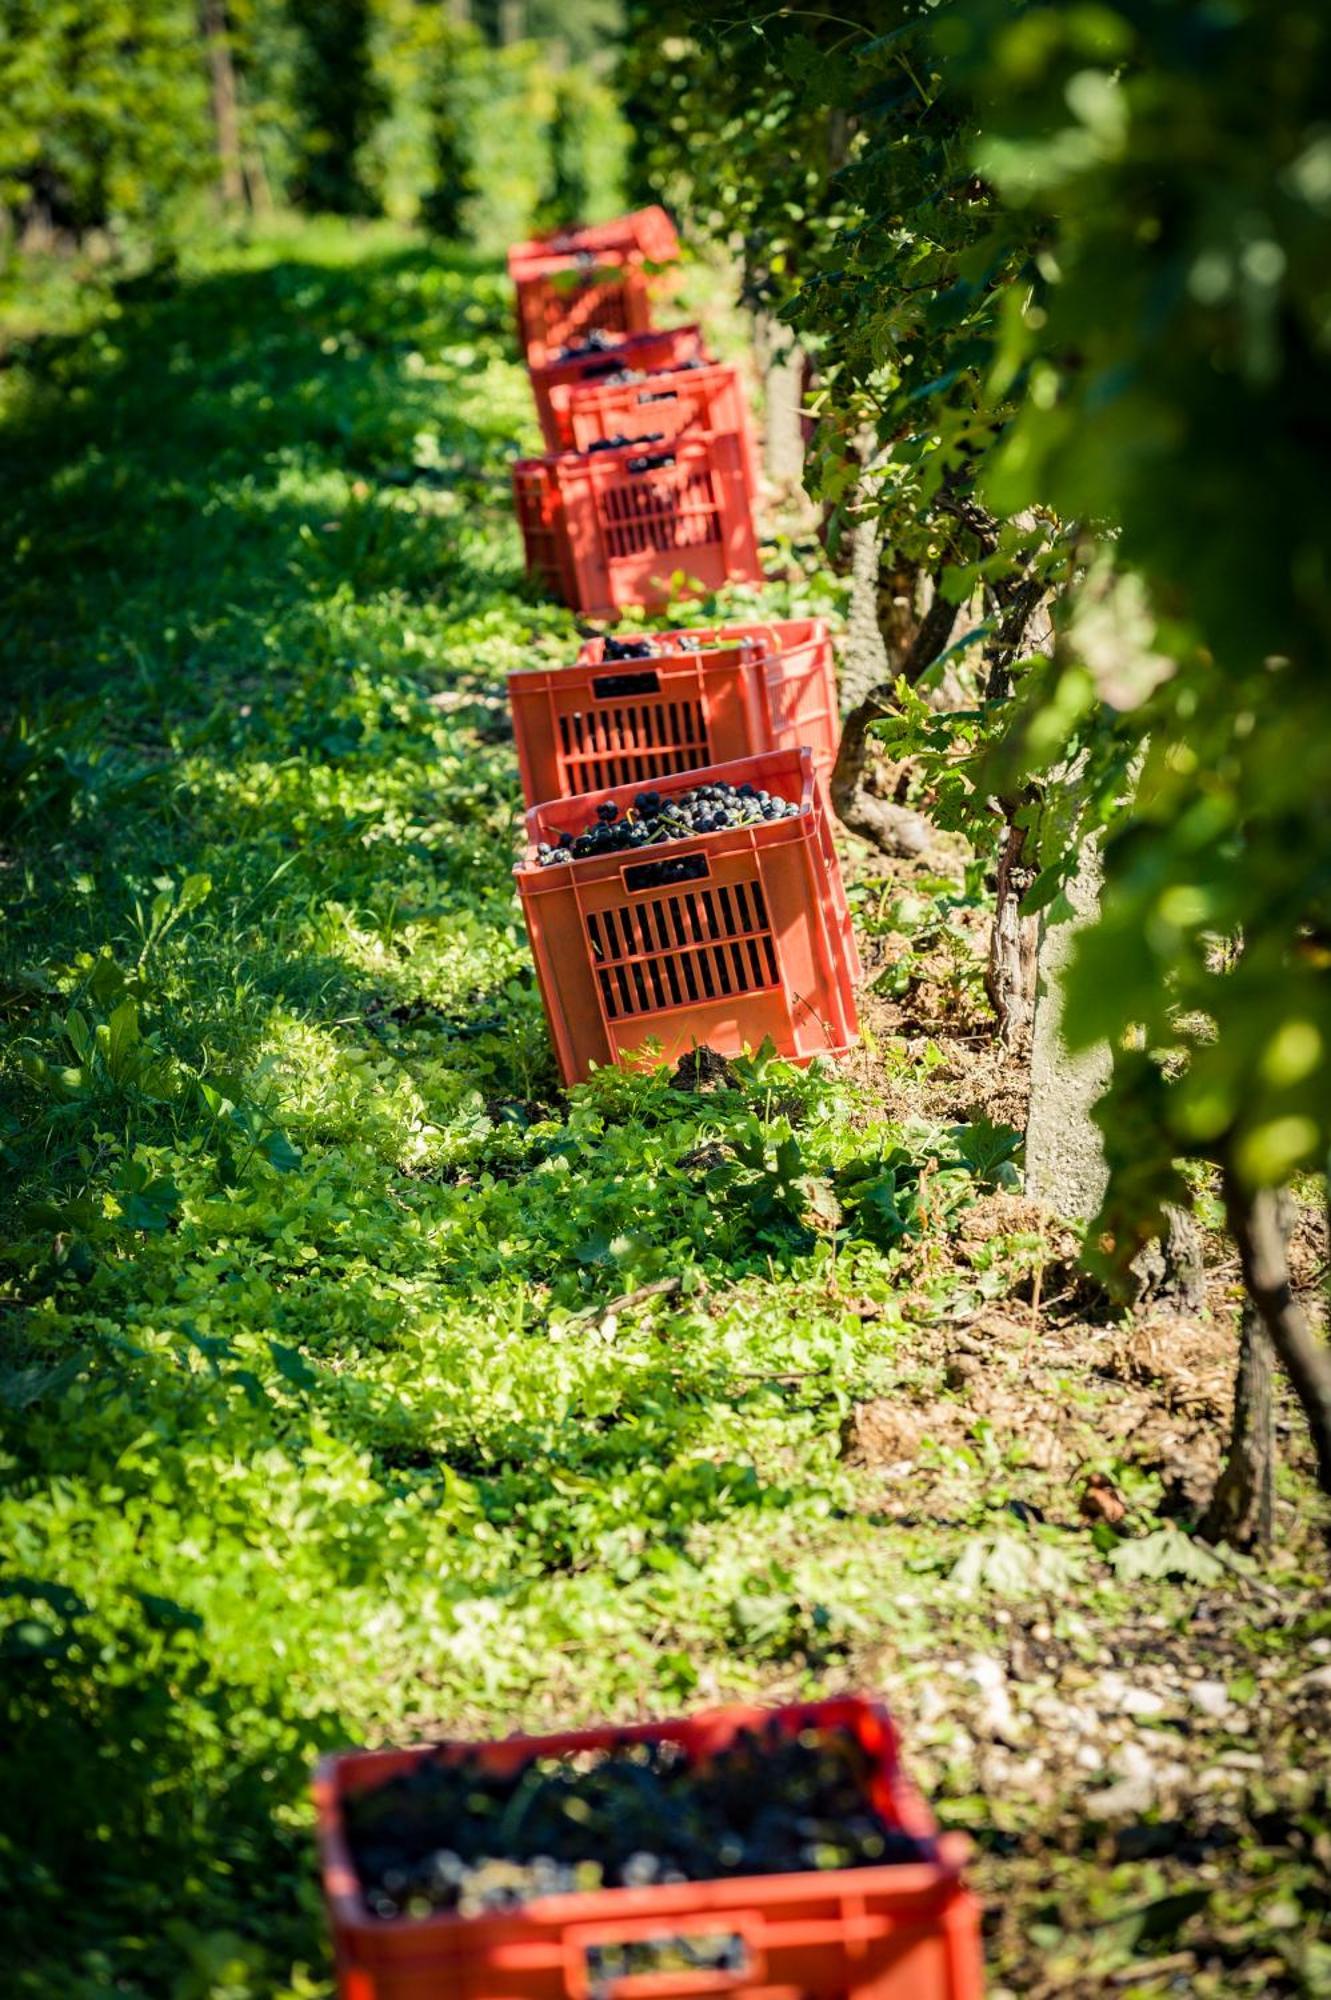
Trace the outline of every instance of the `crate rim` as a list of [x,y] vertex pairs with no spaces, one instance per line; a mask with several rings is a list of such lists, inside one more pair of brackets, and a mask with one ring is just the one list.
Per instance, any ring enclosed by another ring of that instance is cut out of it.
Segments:
[[[735,840],[739,836],[751,836],[753,845],[775,845],[804,838],[818,798],[812,750],[806,746],[756,752],[749,756],[646,781],[603,788],[536,804],[523,815],[527,839],[523,860],[514,864],[513,873],[529,887],[546,882],[552,887],[565,882],[584,883],[606,879],[623,869],[655,859],[682,859],[694,852],[707,850],[710,843]],[[538,841],[537,815],[588,806],[587,819],[594,817],[596,804],[621,794],[656,791],[664,797],[709,783],[743,781],[755,764],[779,759],[798,771],[801,788],[798,816],[683,836],[650,849],[624,850],[542,868],[534,859]]]
[[546,231],[510,244],[506,253],[510,272],[516,263],[562,242],[566,254],[569,245],[581,236],[604,236],[611,231],[620,231],[621,240],[641,250],[640,233],[644,224],[655,230],[660,220],[675,240],[671,261],[677,260],[680,251],[675,222],[662,202],[644,204],[598,222],[583,220]]
[[[613,357],[622,349],[636,342],[661,340],[670,336],[692,335],[705,344],[704,330],[700,321],[690,320],[668,327],[642,329],[631,333],[609,336],[610,344],[584,353],[569,355],[556,354],[530,366],[529,373],[533,376],[545,376],[557,370],[576,368],[588,362]],[[673,369],[660,372],[678,372]]]
[[630,675],[642,668],[663,669],[669,674],[683,675],[691,669],[720,670],[738,662],[759,662],[765,657],[758,639],[750,637],[711,647],[683,650],[616,661],[589,661],[578,659],[557,667],[522,667],[509,669],[505,677],[509,689],[552,691],[562,685],[567,687],[588,676]]
[[[652,442],[646,439],[631,439],[623,445],[590,451],[567,449],[556,452],[527,455],[512,462],[514,472],[528,472],[537,467],[548,470],[568,466],[583,466],[601,463],[614,465],[633,456],[641,457],[652,450]],[[691,455],[709,451],[715,437],[729,435],[703,431],[685,431],[672,438],[660,440],[661,451],[675,454],[684,449]]]
[[[607,639],[623,637],[656,641],[694,637],[706,642],[695,648],[684,648],[643,657],[642,661],[696,657],[701,653],[737,643],[741,637],[755,644],[767,644],[767,634],[790,635],[787,642],[792,646],[830,641],[844,629],[844,622],[821,612],[786,618],[767,618],[756,613],[751,617],[740,616],[711,625],[671,626],[660,629],[619,632],[617,620],[605,630],[582,637],[575,665],[594,664],[585,658],[587,648]],[[633,660],[621,663],[631,669]]]
[[[505,1738],[452,1737],[381,1750],[349,1748],[321,1757],[312,1778],[324,1894],[338,1924],[366,1938],[470,1936],[479,1944],[519,1927],[554,1928],[726,1912],[734,1907],[779,1904],[790,1909],[839,1894],[886,1895],[896,1905],[925,1904],[962,1887],[962,1875],[973,1845],[964,1833],[940,1831],[928,1802],[901,1769],[899,1732],[885,1703],[867,1697],[833,1696],[816,1702],[759,1706],[737,1703],[651,1721],[531,1735],[518,1731]],[[425,1918],[372,1916],[366,1906],[342,1827],[343,1771],[348,1764],[380,1763],[400,1769],[442,1750],[500,1749],[517,1753],[567,1755],[621,1743],[669,1739],[702,1726],[742,1728],[789,1716],[808,1726],[822,1720],[873,1720],[883,1731],[879,1768],[902,1826],[932,1847],[932,1859],[868,1867],[723,1877],[638,1888],[614,1887],[535,1898],[513,1910],[471,1916],[442,1911]]]
[[528,284],[568,273],[588,282],[604,281],[601,273],[628,272],[634,269],[646,269],[648,261],[638,249],[605,248],[599,251],[542,253],[521,259],[509,271],[514,285]]

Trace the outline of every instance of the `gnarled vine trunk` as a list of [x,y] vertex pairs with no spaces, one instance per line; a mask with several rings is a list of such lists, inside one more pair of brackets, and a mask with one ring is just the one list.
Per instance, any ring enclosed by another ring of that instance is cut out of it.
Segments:
[[[914,569],[895,564],[884,549],[881,520],[865,505],[854,527],[852,539],[852,587],[847,640],[842,662],[841,697],[846,714],[829,789],[834,810],[847,828],[891,856],[911,857],[928,852],[931,832],[921,815],[876,792],[871,725],[886,713],[892,684],[900,674],[915,680],[946,643],[957,613],[937,595],[921,617],[918,611],[919,578]],[[862,504],[871,498],[873,481],[888,457],[887,450],[874,451],[868,439],[863,442]]]
[[1331,1496],[1331,1352],[1309,1323],[1292,1290],[1280,1198],[1270,1189],[1247,1190],[1230,1164],[1225,1163],[1223,1181],[1227,1220],[1239,1255],[1246,1291],[1305,1413],[1315,1450],[1319,1483],[1323,1492]]
[[[996,874],[995,905],[985,976],[986,993],[995,1012],[1000,1043],[1015,1054],[1026,1051],[1032,1031],[1038,972],[1038,926],[1021,908],[1039,870],[1028,850],[1028,833],[1017,816],[1026,799],[1002,796],[992,802],[1004,823]],[[1043,587],[1036,578],[1019,573],[994,588],[997,622],[985,649],[986,672],[985,699],[991,703],[1010,699],[1013,663],[1052,639],[1049,607]]]
[[853,714],[875,689],[890,679],[892,668],[879,614],[879,574],[882,558],[881,523],[873,516],[865,513],[856,521],[851,538],[851,594],[840,673],[840,693],[843,707]]
[[1267,1550],[1273,1538],[1275,1446],[1273,1382],[1275,1352],[1258,1310],[1251,1300],[1245,1300],[1242,1316],[1233,1413],[1226,1459],[1199,1530],[1204,1537],[1242,1549]]
[[[957,617],[957,607],[948,603],[936,589],[903,657],[895,662],[888,655],[880,620],[880,577],[882,557],[876,522],[868,521],[859,526],[873,529],[872,556],[855,579],[863,594],[859,617],[862,644],[871,645],[864,632],[868,625],[887,662],[888,675],[865,691],[846,715],[829,788],[833,807],[843,824],[891,856],[916,856],[927,852],[930,842],[929,827],[921,815],[875,792],[871,725],[887,713],[892,681],[901,676],[913,684],[946,646]],[[856,681],[862,686],[863,664],[857,659]]]
[[1021,905],[1038,872],[1025,857],[1026,829],[1009,820],[1007,824],[997,864],[995,906],[985,973],[985,989],[996,1016],[999,1041],[1009,1051],[1022,1052],[1029,1044],[1034,1010],[1037,970],[1037,927],[1022,914]]

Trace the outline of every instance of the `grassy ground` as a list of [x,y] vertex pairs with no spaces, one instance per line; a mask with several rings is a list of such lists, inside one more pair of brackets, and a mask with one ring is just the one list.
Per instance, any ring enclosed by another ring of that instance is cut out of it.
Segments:
[[[1331,1957],[1322,1941],[1331,1835],[1318,1731],[1331,1712],[1331,1626],[1304,1472],[1282,1473],[1280,1558],[1267,1572],[1209,1557],[1186,1533],[1223,1418],[1232,1342],[1232,1274],[1217,1264],[1213,1317],[1184,1327],[1095,1323],[1058,1229],[1011,1190],[1016,1086],[991,1051],[971,953],[984,895],[975,870],[881,880],[858,858],[855,904],[879,986],[869,1047],[844,1072],[799,1074],[756,1058],[707,1095],[608,1074],[565,1098],[557,1087],[510,878],[518,791],[502,675],[569,656],[574,621],[524,590],[506,464],[535,434],[497,270],[393,235],[312,229],[197,262],[181,281],[131,288],[80,332],[13,345],[0,376],[4,678],[23,714],[0,747],[0,1302],[0,1728],[7,1742],[0,1853],[9,1989],[21,1995],[303,2000],[330,1991],[304,1793],[311,1758],[342,1741],[654,1711],[739,1694],[882,1686],[945,1819],[975,1834],[995,1989],[1024,1994],[1325,1993]],[[770,612],[836,604],[813,550],[778,544]],[[1088,1522],[1077,1498],[1096,1471],[1126,1499],[1124,1523]],[[636,1306],[616,1303],[659,1278],[679,1287]]]

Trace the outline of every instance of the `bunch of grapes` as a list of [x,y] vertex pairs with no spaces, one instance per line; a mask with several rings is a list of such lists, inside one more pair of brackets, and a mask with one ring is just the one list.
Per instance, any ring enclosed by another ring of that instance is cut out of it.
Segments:
[[547,867],[601,855],[660,846],[679,839],[799,816],[799,804],[746,783],[739,786],[719,781],[667,796],[651,790],[638,793],[631,808],[623,814],[612,798],[597,806],[595,819],[580,833],[561,832],[556,846],[542,841],[537,848],[537,865]]
[[619,340],[594,327],[583,339],[561,347],[556,357],[559,361],[579,359],[610,351],[620,344]]
[[742,1731],[729,1747],[694,1761],[675,1743],[627,1743],[587,1758],[535,1757],[517,1769],[491,1770],[478,1756],[441,1753],[376,1789],[346,1800],[348,1840],[368,1908],[383,1919],[451,1911],[466,1916],[513,1908],[538,1897],[613,1887],[637,1887],[730,1877],[905,1863],[929,1858],[930,1847],[884,1819],[872,1803],[873,1759],[849,1729],[809,1727],[794,1735],[774,1726],[759,1734]]
[[[608,635],[603,642],[603,662],[607,663],[631,660],[642,660],[671,656],[655,650],[655,642],[649,634],[645,636],[618,638]],[[682,633],[675,635],[675,652],[691,652],[703,651],[703,639],[695,634]]]
[[664,441],[664,433],[657,432],[630,438],[622,433],[593,441],[587,448],[589,454],[599,453],[621,449],[630,445],[645,445]]
[[711,364],[699,357],[690,358],[670,363],[668,369],[637,369],[626,366],[605,374],[598,373],[595,378],[596,386],[610,385],[617,386],[648,381],[663,372],[671,374],[701,369]]
[[[593,329],[582,339],[559,348],[555,358],[559,362],[584,359],[597,355],[613,352],[622,345],[620,340],[597,329]],[[624,368],[611,375],[597,377],[598,382],[615,382],[644,380],[654,373],[693,370],[710,365],[703,357],[695,356],[683,360],[672,361],[667,371]]]

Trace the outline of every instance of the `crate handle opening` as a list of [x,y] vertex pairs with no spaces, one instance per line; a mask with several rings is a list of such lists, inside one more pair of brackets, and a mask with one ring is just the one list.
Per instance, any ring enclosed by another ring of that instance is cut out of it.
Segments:
[[639,405],[643,405],[667,401],[678,400],[679,392],[673,389],[654,391],[644,390],[639,393],[637,400]]
[[673,451],[654,454],[647,454],[627,460],[627,471],[632,474],[638,474],[651,470],[676,464],[676,455]]
[[638,672],[606,675],[594,678],[592,682],[592,693],[598,699],[606,699],[636,695],[660,693],[660,675],[651,669]]
[[758,1958],[743,1931],[727,1927],[721,1918],[715,1930],[670,1930],[664,1920],[661,1929],[648,1932],[637,1930],[587,1941],[582,1948],[581,1978],[577,1983],[588,2000],[630,2000],[630,1996],[641,1996],[641,2000],[664,2000],[664,1996],[723,1992],[753,1982]]
[[680,882],[706,879],[710,873],[708,858],[704,852],[696,851],[687,855],[638,864],[626,868],[622,874],[626,891],[635,893],[650,889],[671,886]]

